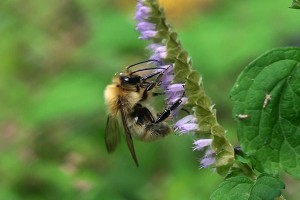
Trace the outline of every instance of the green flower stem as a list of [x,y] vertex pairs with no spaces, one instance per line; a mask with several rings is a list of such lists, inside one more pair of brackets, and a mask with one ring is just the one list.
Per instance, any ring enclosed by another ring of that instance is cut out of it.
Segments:
[[195,113],[200,129],[195,135],[200,138],[204,135],[211,134],[213,140],[212,144],[212,148],[216,155],[216,161],[215,166],[219,174],[225,176],[228,172],[234,161],[234,149],[225,137],[225,130],[217,121],[216,112],[210,99],[206,94],[203,87],[202,78],[198,72],[192,69],[192,65],[191,60],[186,51],[184,51],[180,42],[177,37],[177,33],[173,31],[172,27],[166,23],[164,13],[155,0],[142,2],[147,6],[151,8],[151,13],[148,19],[148,21],[156,25],[156,29],[159,33],[154,37],[152,38],[153,42],[161,44],[167,47],[167,56],[163,61],[167,63],[174,63],[174,83],[184,83],[186,95],[188,99],[188,105],[192,107]]

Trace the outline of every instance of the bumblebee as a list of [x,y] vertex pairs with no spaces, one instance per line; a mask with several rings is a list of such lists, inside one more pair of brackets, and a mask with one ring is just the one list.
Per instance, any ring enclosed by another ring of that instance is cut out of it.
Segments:
[[142,141],[153,141],[164,137],[169,134],[170,134],[171,130],[168,124],[163,121],[170,116],[171,111],[177,108],[182,103],[181,99],[178,99],[173,105],[166,107],[164,111],[158,114],[150,104],[149,100],[154,96],[162,94],[155,92],[161,82],[160,80],[166,68],[154,67],[138,69],[134,71],[130,71],[130,68],[140,64],[152,62],[160,62],[156,60],[147,60],[128,66],[125,71],[114,76],[111,84],[106,87],[104,94],[106,105],[108,109],[108,114],[105,132],[105,142],[107,150],[110,153],[114,151],[121,140],[121,135],[119,129],[119,118],[122,123],[123,129],[128,147],[136,165],[138,166],[138,162],[133,143],[132,137],[136,138]]

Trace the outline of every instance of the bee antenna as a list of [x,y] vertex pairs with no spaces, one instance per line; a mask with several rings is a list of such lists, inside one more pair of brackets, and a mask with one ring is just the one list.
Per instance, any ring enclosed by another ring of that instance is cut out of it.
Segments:
[[149,60],[142,61],[128,66],[126,68],[127,72],[129,69],[130,68],[137,65],[150,62],[156,62],[160,64],[161,66],[163,63],[161,61],[153,59],[149,59]]
[[132,74],[142,71],[149,70],[159,69],[166,70],[169,68],[157,67],[153,67],[151,68],[145,68],[137,70],[134,71],[130,73],[130,77]]

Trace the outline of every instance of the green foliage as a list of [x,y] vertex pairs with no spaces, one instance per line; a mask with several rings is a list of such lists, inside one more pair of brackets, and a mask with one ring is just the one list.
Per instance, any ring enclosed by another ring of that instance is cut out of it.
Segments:
[[210,200],[230,200],[234,199],[245,200],[272,200],[277,197],[281,196],[281,190],[285,188],[284,183],[280,180],[271,176],[265,174],[261,174],[256,180],[251,180],[250,178],[243,176],[238,176],[231,178],[227,179],[222,183],[220,184],[218,189],[211,195]]
[[[300,156],[300,152],[298,146],[300,145],[299,134],[299,129],[300,111],[299,107],[300,101],[300,64],[300,48],[281,48],[270,51],[264,54],[248,65],[243,71],[237,80],[231,92],[231,97],[234,103],[233,115],[238,123],[238,135],[242,149],[248,154],[252,156],[254,166],[261,171],[267,172],[278,176],[280,168],[282,168],[293,176],[299,176],[300,172],[300,166],[297,161]],[[241,115],[247,116],[243,119]]]
[[[247,1],[235,1],[234,4],[223,5],[213,12],[209,12],[198,19],[191,21],[184,26],[176,25],[176,29],[180,35],[180,38],[185,49],[192,58],[194,67],[203,74],[206,91],[210,92],[214,89],[216,93],[212,98],[214,101],[218,101],[220,92],[218,82],[223,79],[234,81],[238,72],[238,68],[242,71],[242,66],[251,61],[251,59],[268,50],[277,46],[283,46],[293,44],[285,39],[296,37],[299,32],[297,19],[299,12],[286,8],[288,2],[278,1],[273,1],[271,6],[265,2],[257,0]],[[211,79],[215,79],[216,82],[210,82]],[[269,5],[271,9],[266,9]],[[273,20],[278,18],[282,20]],[[248,60],[244,60],[247,56]],[[249,58],[250,54],[252,58]]]
[[300,1],[298,0],[293,0],[292,4],[290,8],[296,9],[300,9]]
[[[37,123],[41,123],[53,120],[54,119],[70,117],[74,115],[85,115],[93,112],[96,110],[100,110],[99,102],[104,103],[101,94],[94,92],[100,90],[104,90],[104,88],[98,80],[97,76],[96,76],[82,72],[73,72],[71,73],[62,73],[50,81],[43,84],[41,91],[36,101],[35,108],[31,112],[33,122]],[[79,99],[81,101],[73,101]]]

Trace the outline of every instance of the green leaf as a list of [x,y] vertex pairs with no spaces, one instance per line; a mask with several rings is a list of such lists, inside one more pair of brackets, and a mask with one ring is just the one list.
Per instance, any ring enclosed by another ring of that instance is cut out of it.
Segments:
[[272,200],[277,197],[281,196],[281,189],[284,189],[285,187],[284,183],[280,180],[271,176],[265,174],[261,174],[255,181],[245,176],[241,176],[230,178],[221,183],[216,191],[211,195],[210,200],[230,200],[234,199],[245,200]]
[[241,147],[243,151],[252,157],[253,165],[256,169],[272,174],[277,175],[281,168],[292,175],[300,177],[300,165],[299,161],[300,157],[300,83],[300,48],[280,48],[268,52],[255,60],[246,67],[240,75],[231,91],[231,95],[234,105],[233,114],[238,124],[238,135]]
[[295,9],[300,9],[300,1],[298,0],[293,0],[292,5],[289,7]]

